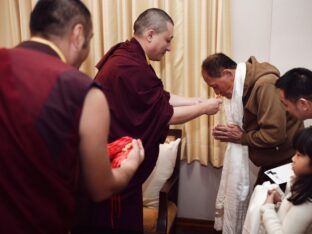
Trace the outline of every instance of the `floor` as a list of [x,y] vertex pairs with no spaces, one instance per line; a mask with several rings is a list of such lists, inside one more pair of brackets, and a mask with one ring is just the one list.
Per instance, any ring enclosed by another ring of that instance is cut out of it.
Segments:
[[182,227],[177,227],[176,232],[176,234],[219,234],[223,233],[221,232],[222,231],[218,232],[213,229],[214,228],[206,229],[195,227],[190,227],[186,228],[184,227],[180,228]]
[[214,230],[213,226],[213,222],[209,221],[190,220],[188,219],[178,219],[176,226],[176,230],[175,234],[221,234],[222,232],[223,231],[217,232],[219,231]]

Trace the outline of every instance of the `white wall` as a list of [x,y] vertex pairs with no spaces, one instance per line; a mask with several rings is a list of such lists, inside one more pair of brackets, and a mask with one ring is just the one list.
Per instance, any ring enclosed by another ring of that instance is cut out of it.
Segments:
[[[312,70],[312,16],[311,12],[312,8],[312,0],[274,0],[273,3],[272,28],[270,55],[270,62],[279,68],[282,74],[283,74],[290,69],[296,67],[304,67]],[[312,120],[305,120],[305,126],[312,125]]]
[[300,66],[312,69],[312,16],[311,12],[312,8],[312,0],[274,0],[273,3],[272,28],[270,55],[270,62],[278,67],[282,74],[292,68]]
[[232,58],[237,62],[244,62],[252,55],[256,56],[257,59],[261,61],[268,61],[270,54],[270,46],[271,26],[272,4],[273,0],[247,0],[232,0],[232,46]]
[[[238,62],[246,61],[252,54],[260,61],[267,61],[278,67],[282,73],[294,67],[299,66],[307,67],[312,70],[312,16],[311,12],[312,8],[312,0],[307,0],[232,0],[232,58]],[[221,170],[210,167],[204,167],[195,162],[189,165],[182,161],[180,177],[179,204],[179,208],[178,217],[207,220],[214,220],[214,205],[221,174]]]
[[247,60],[250,55],[254,55],[259,61],[267,61],[278,67],[282,74],[292,68],[299,66],[308,68],[312,70],[312,16],[311,12],[312,8],[312,0],[267,0],[263,1],[259,0],[232,0],[232,46],[233,58],[238,62]]

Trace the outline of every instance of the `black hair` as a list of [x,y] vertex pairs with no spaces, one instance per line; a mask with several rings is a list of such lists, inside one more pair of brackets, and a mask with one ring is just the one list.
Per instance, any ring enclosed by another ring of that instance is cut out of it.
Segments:
[[237,65],[236,62],[226,55],[222,53],[216,53],[209,56],[203,61],[202,66],[202,70],[206,72],[207,72],[208,75],[213,78],[218,78],[222,76],[222,73],[224,69],[236,69]]
[[161,9],[157,8],[149,8],[140,14],[134,23],[133,30],[134,28],[134,34],[137,35],[142,35],[145,31],[149,29],[153,29],[156,33],[160,33],[166,31],[167,29],[167,22],[168,22],[173,25],[174,25],[174,23],[172,19],[166,12]]
[[[291,188],[291,197],[287,199],[295,205],[299,205],[307,201],[308,201],[312,202],[312,174],[307,174],[309,175],[303,175],[297,176],[294,183]],[[297,150],[300,154],[307,155],[310,159],[310,166],[312,169],[312,126],[302,130],[294,137],[293,144],[293,148]]]
[[312,101],[312,71],[309,70],[305,68],[295,68],[293,69],[292,69],[287,72],[277,80],[275,86],[280,89],[283,90],[285,98],[294,102],[301,98],[304,98]]
[[91,15],[89,11],[85,5],[79,0],[38,0],[31,14],[30,21],[30,27],[31,35],[35,36],[36,35],[48,38],[53,35],[54,36],[62,37],[76,24],[80,23],[83,25],[85,37],[87,36],[92,27],[91,19]]

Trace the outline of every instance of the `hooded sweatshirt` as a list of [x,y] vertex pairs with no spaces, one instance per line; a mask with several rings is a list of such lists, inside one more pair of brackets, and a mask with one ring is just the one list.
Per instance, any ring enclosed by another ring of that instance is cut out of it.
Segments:
[[285,109],[279,98],[278,90],[275,86],[276,81],[280,76],[278,69],[268,63],[259,63],[254,57],[250,57],[246,63],[247,69],[244,86],[243,97],[244,112],[243,121],[243,126],[244,132],[241,141],[242,144],[248,146],[249,156],[252,162],[258,166],[265,166],[277,165],[290,159],[294,155],[295,151],[292,147],[292,140],[297,131],[303,128],[303,123],[285,111]]

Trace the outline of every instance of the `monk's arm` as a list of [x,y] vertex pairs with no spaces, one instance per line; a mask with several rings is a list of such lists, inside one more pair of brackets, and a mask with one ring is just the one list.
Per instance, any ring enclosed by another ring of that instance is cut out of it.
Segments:
[[107,103],[104,95],[100,89],[92,88],[88,93],[85,99],[81,116],[79,129],[80,133],[80,142],[81,164],[85,187],[93,200],[98,201],[103,200],[109,197],[114,193],[118,192],[125,187],[142,161],[144,157],[143,149],[139,142],[135,140],[133,142],[133,148],[128,157],[128,159],[123,162],[121,167],[116,169],[111,169],[111,165],[109,159],[107,149],[107,139],[109,127],[109,112]]
[[186,106],[195,105],[202,102],[207,99],[196,97],[185,97],[177,95],[170,93],[170,98],[169,103],[174,107],[182,106]]
[[222,101],[221,99],[210,98],[212,99],[207,99],[197,104],[188,106],[182,106],[174,107],[174,112],[169,122],[169,124],[182,124],[198,117],[205,114],[210,115],[212,115],[218,112]]

